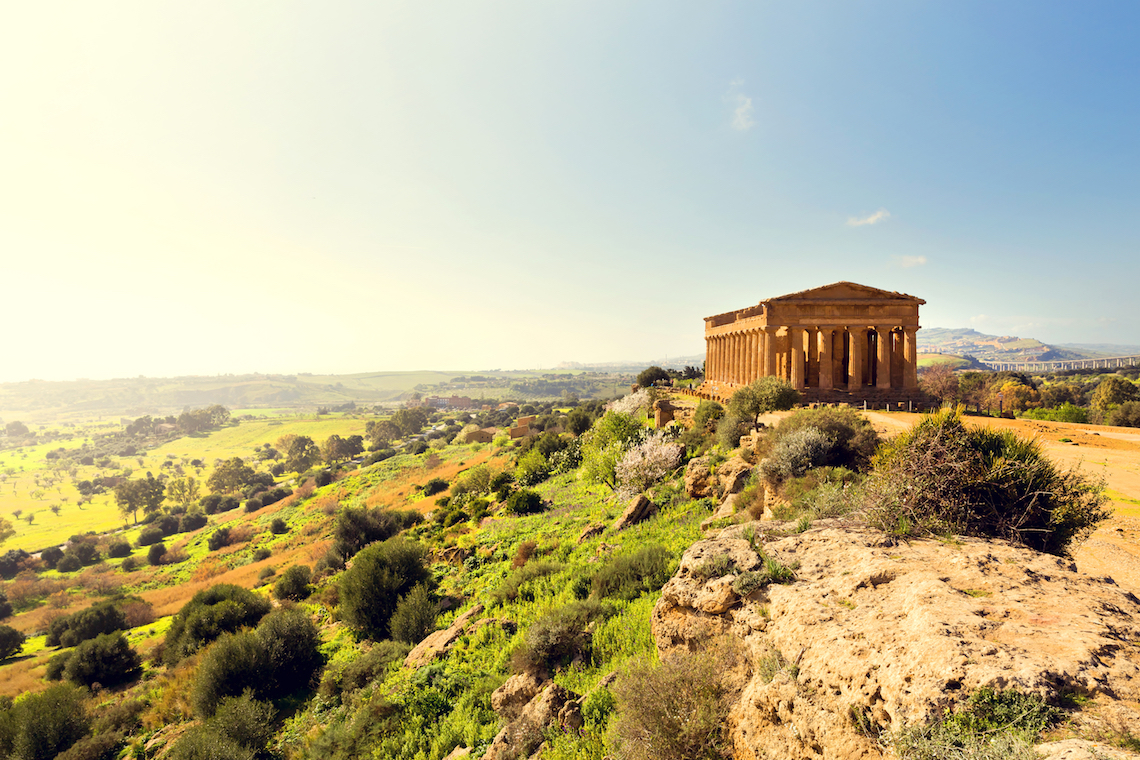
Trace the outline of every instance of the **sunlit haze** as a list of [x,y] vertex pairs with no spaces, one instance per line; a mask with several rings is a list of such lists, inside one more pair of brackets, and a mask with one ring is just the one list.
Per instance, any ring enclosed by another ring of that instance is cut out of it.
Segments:
[[146,2],[8,3],[0,29],[0,246],[5,326],[0,381],[258,372],[540,368],[566,361],[644,360],[703,352],[703,317],[834,281],[849,280],[924,297],[923,324],[1067,342],[1140,343],[1134,296],[1140,275],[1140,8],[1133,3],[959,2],[666,3],[535,2]]

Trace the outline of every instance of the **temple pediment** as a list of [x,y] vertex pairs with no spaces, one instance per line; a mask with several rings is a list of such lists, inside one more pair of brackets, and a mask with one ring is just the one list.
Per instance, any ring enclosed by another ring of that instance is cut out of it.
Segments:
[[777,303],[793,301],[845,301],[860,300],[905,301],[910,303],[925,304],[924,300],[905,294],[881,289],[845,281],[844,281],[764,300],[760,303]]

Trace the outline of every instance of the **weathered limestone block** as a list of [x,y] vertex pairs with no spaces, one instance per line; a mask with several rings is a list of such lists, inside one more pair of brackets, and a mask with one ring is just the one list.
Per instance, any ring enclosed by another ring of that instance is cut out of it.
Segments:
[[645,494],[640,494],[631,500],[628,507],[613,525],[613,530],[617,532],[647,519],[657,512],[657,506]]
[[[745,526],[731,526],[686,551],[676,575],[666,584],[652,617],[652,629],[661,656],[697,649],[719,635],[736,637],[755,665],[778,652],[785,666],[775,674],[757,667],[726,722],[733,757],[744,760],[878,757],[878,749],[850,720],[851,709],[863,714],[879,730],[890,731],[930,721],[981,687],[1010,688],[1054,698],[1060,689],[1096,696],[1077,716],[1107,716],[1106,723],[1140,734],[1140,666],[1125,643],[1140,639],[1140,601],[1110,580],[1079,574],[1071,561],[997,541],[968,538],[949,544],[927,539],[896,544],[877,531],[822,519],[810,531],[790,536],[772,536],[762,550],[786,566],[798,561],[794,583],[770,586],[729,602],[730,576],[706,580],[693,571],[716,556],[728,556],[735,571],[754,569],[760,559],[743,536]],[[1077,760],[1087,748],[1073,745],[1053,757]]]
[[712,495],[715,489],[715,482],[710,471],[710,461],[708,457],[698,457],[691,460],[686,466],[684,477],[686,493],[693,498],[702,498]]
[[480,602],[461,615],[446,629],[433,632],[411,650],[405,660],[405,666],[418,668],[431,662],[447,653],[463,633],[467,627],[485,608]]
[[517,758],[533,756],[543,742],[545,731],[549,728],[556,728],[563,731],[575,730],[581,727],[582,720],[577,701],[580,696],[550,682],[543,690],[528,702],[519,716],[501,729],[484,756],[488,760],[513,760]]
[[542,687],[544,681],[532,673],[523,673],[512,676],[492,693],[491,700],[492,709],[505,720],[513,720],[532,699],[538,694]]

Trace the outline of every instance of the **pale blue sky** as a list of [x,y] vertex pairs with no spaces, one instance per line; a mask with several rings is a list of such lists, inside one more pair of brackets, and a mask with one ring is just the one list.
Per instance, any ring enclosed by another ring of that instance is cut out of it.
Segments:
[[0,29],[0,240],[6,325],[0,380],[249,372],[524,368],[702,352],[702,317],[844,278],[923,297],[922,323],[1067,342],[1140,343],[1134,294],[1140,275],[1140,8],[1133,3],[968,2],[598,3],[146,2],[12,3]]

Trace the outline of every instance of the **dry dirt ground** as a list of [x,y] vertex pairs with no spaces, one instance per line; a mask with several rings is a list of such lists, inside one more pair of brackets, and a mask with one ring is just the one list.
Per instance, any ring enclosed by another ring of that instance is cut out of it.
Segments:
[[[1112,577],[1121,587],[1140,595],[1140,429],[1026,420],[966,417],[968,423],[1010,429],[1024,436],[1037,438],[1053,459],[1067,466],[1078,466],[1087,473],[1105,478],[1114,514],[1075,553],[1078,569],[1090,575]],[[918,414],[867,412],[867,416],[880,433],[888,436],[905,429],[921,419]]]

